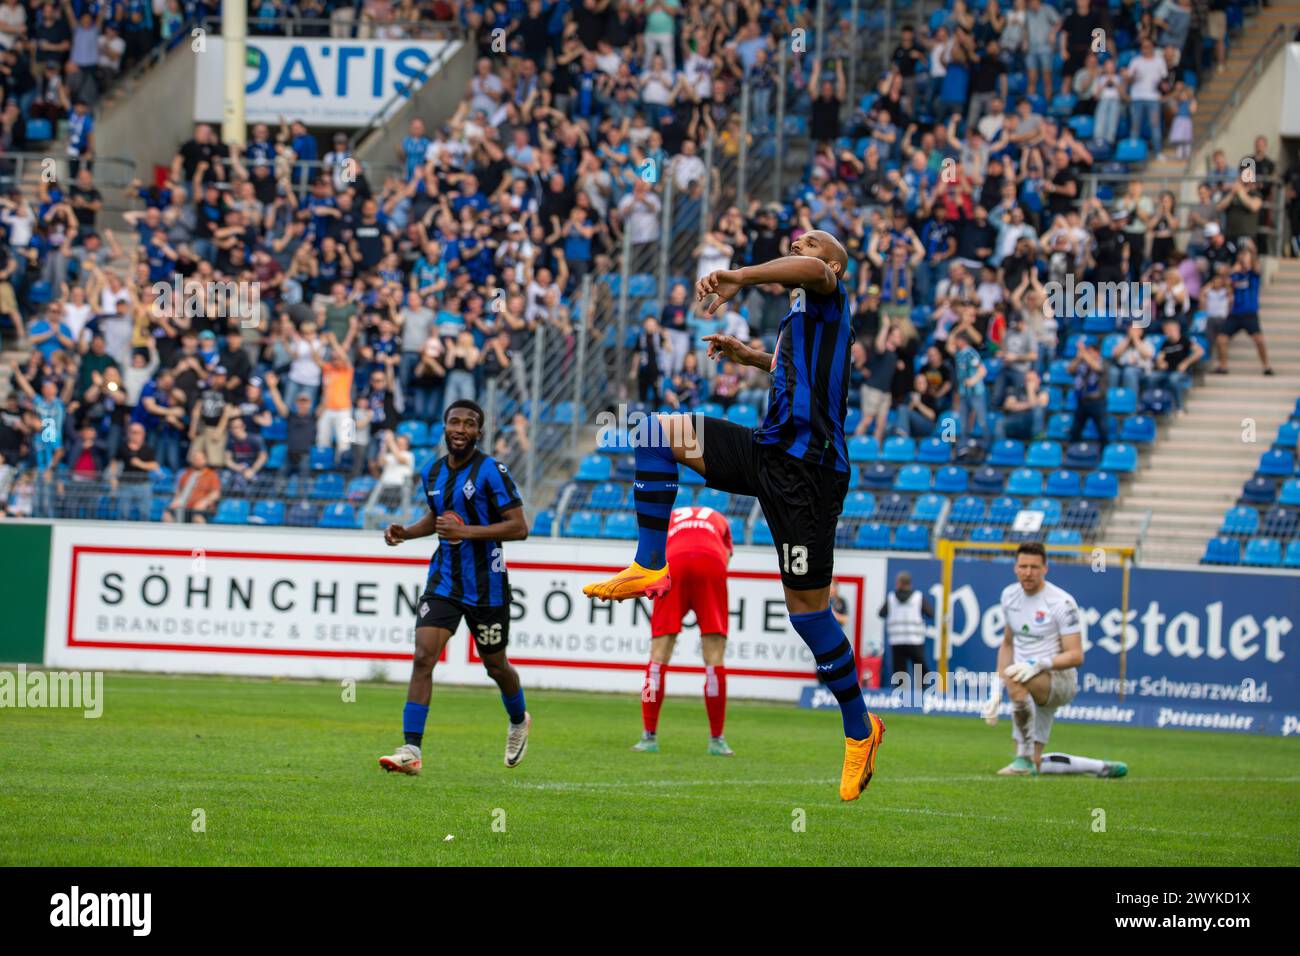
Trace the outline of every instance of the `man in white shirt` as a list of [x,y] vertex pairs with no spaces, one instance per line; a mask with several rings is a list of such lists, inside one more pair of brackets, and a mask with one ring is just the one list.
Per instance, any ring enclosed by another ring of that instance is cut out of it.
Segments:
[[1140,56],[1134,57],[1125,71],[1125,75],[1129,82],[1130,110],[1130,137],[1137,139],[1143,138],[1144,127],[1148,131],[1146,137],[1152,148],[1153,155],[1160,154],[1162,143],[1162,119],[1160,107],[1161,97],[1159,86],[1169,73],[1164,56],[1156,52],[1155,47],[1150,38],[1146,38],[1141,42]]
[[[1027,776],[1041,773],[1085,773],[1107,777],[1125,776],[1127,765],[1056,753],[1043,754],[1057,708],[1072,701],[1078,691],[1077,669],[1083,662],[1082,636],[1083,622],[1077,603],[1066,591],[1046,581],[1047,561],[1045,546],[1037,542],[1025,542],[1016,551],[1015,573],[1018,581],[1002,591],[1001,605],[1005,621],[1005,637],[999,648],[997,668],[1012,700],[1013,740],[1016,745],[1016,758],[998,774]],[[987,722],[996,724],[1002,689],[998,686],[983,713]]]
[[26,38],[27,28],[27,15],[25,7],[16,0],[0,0],[0,50],[12,50],[16,43]]

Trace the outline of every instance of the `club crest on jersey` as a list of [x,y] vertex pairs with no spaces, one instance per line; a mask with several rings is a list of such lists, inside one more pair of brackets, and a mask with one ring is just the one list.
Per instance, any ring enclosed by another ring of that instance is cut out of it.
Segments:
[[1040,609],[1036,611],[1034,619],[1036,624],[1040,624],[1044,622],[1047,616],[1045,611]]
[[508,474],[507,468],[505,464],[498,462],[497,465],[498,470],[503,474]]
[[462,491],[464,496],[467,501],[472,498],[476,490],[476,488],[471,479],[467,478],[466,482],[462,487]]

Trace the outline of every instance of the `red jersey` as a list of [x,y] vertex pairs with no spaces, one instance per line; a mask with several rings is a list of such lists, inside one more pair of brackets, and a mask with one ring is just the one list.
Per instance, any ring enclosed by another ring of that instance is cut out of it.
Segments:
[[677,557],[693,554],[703,554],[717,557],[726,566],[733,552],[733,545],[730,526],[725,516],[711,508],[695,508],[688,507],[675,509],[672,514],[668,532],[667,557],[670,563]]

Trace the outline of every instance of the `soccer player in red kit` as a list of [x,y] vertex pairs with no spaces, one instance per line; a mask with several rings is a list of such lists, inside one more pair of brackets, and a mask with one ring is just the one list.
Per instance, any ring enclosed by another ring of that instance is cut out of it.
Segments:
[[642,693],[643,735],[632,749],[639,752],[658,752],[657,725],[663,699],[666,673],[685,614],[693,610],[702,635],[702,653],[705,664],[705,703],[710,725],[709,755],[734,756],[723,736],[726,698],[726,676],[723,662],[728,628],[727,568],[734,549],[729,525],[725,516],[710,508],[680,508],[673,511],[668,530],[666,555],[673,587],[655,598],[651,620],[651,656]]

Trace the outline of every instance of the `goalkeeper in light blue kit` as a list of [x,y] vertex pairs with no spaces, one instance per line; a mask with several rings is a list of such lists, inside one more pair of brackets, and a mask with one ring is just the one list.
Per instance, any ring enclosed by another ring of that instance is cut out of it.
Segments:
[[[1060,753],[1043,753],[1057,708],[1071,702],[1078,692],[1077,668],[1084,662],[1081,615],[1073,596],[1045,580],[1048,559],[1043,544],[1028,541],[1017,548],[1015,567],[1017,582],[1005,588],[1000,599],[1006,625],[1004,639],[999,648],[997,671],[1011,698],[1016,755],[1011,764],[999,771],[999,775],[1030,776],[1040,773],[1087,774],[1104,777],[1121,777],[1127,774],[1126,764]],[[994,693],[986,705],[983,716],[990,725],[996,725],[1001,701],[1001,684],[995,684]]]

